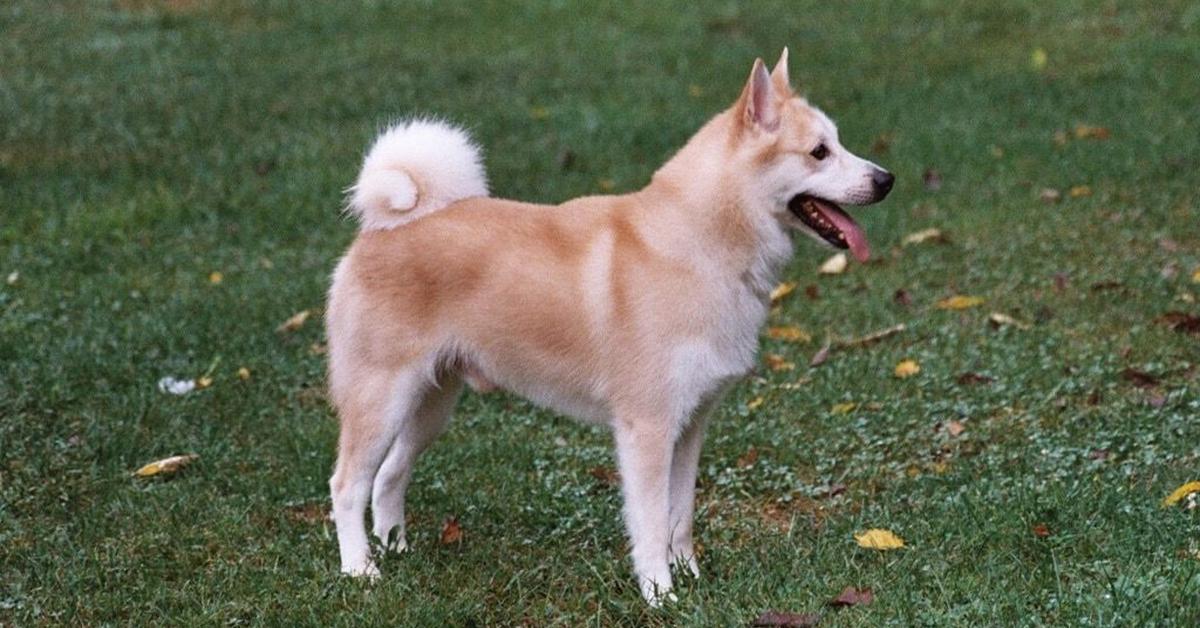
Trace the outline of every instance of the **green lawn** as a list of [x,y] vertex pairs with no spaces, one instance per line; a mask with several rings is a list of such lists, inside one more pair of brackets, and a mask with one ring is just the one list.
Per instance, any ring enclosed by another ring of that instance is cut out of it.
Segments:
[[[765,610],[823,613],[822,625],[1196,625],[1200,620],[1200,509],[1160,508],[1162,497],[1200,474],[1200,337],[1160,321],[1166,312],[1200,315],[1200,130],[1200,4],[1183,1],[691,3],[446,2],[242,3],[186,0],[100,2],[11,0],[0,6],[0,450],[0,625],[272,624],[277,625],[745,625]],[[320,312],[331,269],[356,228],[338,212],[372,134],[392,118],[430,112],[467,124],[484,147],[495,195],[551,202],[606,189],[635,190],[704,120],[734,100],[756,55],[773,59],[790,44],[793,80],[841,124],[843,143],[899,175],[887,202],[859,212],[878,260],[831,277],[814,271],[828,253],[803,242],[785,278],[799,284],[770,322],[811,332],[811,343],[764,339],[762,348],[797,364],[792,372],[762,368],[731,394],[712,425],[701,465],[698,531],[703,579],[681,581],[678,604],[654,611],[641,602],[627,562],[607,434],[536,409],[514,396],[467,394],[449,431],[421,462],[410,495],[410,554],[385,560],[376,586],[339,577],[334,529],[324,516],[337,425],[323,395]],[[807,366],[826,338],[855,338],[900,322],[909,330],[869,346],[834,351],[823,366]],[[142,463],[177,453],[199,453],[200,460],[168,479],[130,477]],[[888,553],[857,548],[852,534],[874,526],[894,530],[908,546]],[[158,379],[211,375],[212,387],[179,397],[157,391]],[[874,604],[836,610],[825,605],[846,586],[873,588]],[[949,312],[934,305],[955,293],[986,298],[982,306]],[[900,246],[906,233],[938,227],[947,241]],[[460,519],[462,543],[439,542],[443,519]],[[305,308],[315,316],[290,334],[275,327]],[[920,362],[920,374],[898,380],[892,368],[906,357]],[[991,312],[1010,314],[1030,328],[989,326]],[[941,187],[922,183],[928,168],[940,174]]]

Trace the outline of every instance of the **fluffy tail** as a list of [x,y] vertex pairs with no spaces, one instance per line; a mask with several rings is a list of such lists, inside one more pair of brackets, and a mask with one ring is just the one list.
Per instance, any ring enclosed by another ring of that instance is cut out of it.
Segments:
[[351,188],[348,210],[359,218],[363,230],[387,229],[402,225],[465,198],[488,195],[488,190],[480,150],[463,130],[443,122],[431,120],[413,120],[391,126],[377,138],[366,157],[356,184]]

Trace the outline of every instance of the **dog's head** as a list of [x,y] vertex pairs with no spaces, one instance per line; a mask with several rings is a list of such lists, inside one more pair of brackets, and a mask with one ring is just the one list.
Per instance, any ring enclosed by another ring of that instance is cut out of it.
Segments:
[[733,108],[736,153],[755,165],[743,170],[750,178],[743,190],[749,211],[766,211],[787,227],[799,230],[826,244],[849,250],[862,262],[869,257],[869,248],[861,229],[839,205],[864,205],[877,202],[886,197],[893,185],[893,175],[875,164],[853,154],[840,144],[837,128],[827,116],[793,91],[788,74],[788,52],[785,48],[773,71],[769,75],[761,59],[756,60],[741,96]]

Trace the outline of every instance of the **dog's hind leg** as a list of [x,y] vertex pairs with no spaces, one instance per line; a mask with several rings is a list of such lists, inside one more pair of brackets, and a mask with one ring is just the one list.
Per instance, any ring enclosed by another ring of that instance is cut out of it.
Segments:
[[372,491],[372,485],[380,466],[399,432],[424,395],[425,388],[431,386],[425,374],[412,368],[401,371],[363,370],[353,373],[353,381],[340,381],[334,376],[333,398],[338,406],[341,425],[335,470],[330,482],[333,517],[337,532],[342,572],[356,576],[376,576],[379,572],[371,560],[364,519],[365,510]]
[[405,531],[405,495],[416,459],[444,429],[462,388],[462,378],[456,374],[444,374],[436,386],[427,388],[418,406],[406,416],[399,418],[401,424],[389,451],[374,479],[371,501],[374,534],[388,549],[403,551],[407,547]]

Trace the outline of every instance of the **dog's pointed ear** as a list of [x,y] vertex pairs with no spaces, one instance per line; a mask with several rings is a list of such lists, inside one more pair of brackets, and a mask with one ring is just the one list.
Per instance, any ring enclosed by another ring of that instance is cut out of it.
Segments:
[[779,124],[779,111],[775,91],[770,77],[761,58],[755,60],[750,76],[739,100],[738,107],[740,122],[747,127],[756,127],[769,132],[777,131]]
[[787,47],[784,47],[780,56],[771,73],[771,78],[775,88],[782,94],[788,94],[792,93],[788,67],[788,59],[789,51]]

